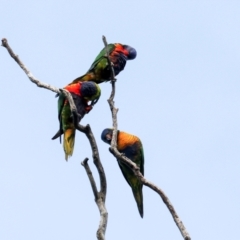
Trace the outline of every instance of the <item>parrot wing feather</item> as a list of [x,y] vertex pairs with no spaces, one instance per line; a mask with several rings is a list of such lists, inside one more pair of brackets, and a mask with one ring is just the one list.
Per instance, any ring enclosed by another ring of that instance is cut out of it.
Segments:
[[[90,71],[100,62],[102,58],[106,56],[106,50],[104,47],[95,59],[90,68],[88,71]],[[110,55],[115,48],[115,45],[113,44],[108,44],[108,50]]]

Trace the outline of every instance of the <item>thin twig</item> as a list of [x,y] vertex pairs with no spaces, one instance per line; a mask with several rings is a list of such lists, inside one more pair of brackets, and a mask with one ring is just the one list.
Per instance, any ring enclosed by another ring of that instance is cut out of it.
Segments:
[[[163,201],[165,203],[171,214],[184,239],[187,240],[191,240],[191,238],[179,217],[176,212],[173,206],[168,198],[162,190],[154,184],[147,180],[141,173],[139,168],[136,164],[126,157],[119,153],[117,149],[117,113],[118,109],[115,108],[114,104],[115,86],[115,82],[113,78],[112,85],[112,92],[108,101],[112,114],[113,128],[113,134],[111,143],[111,147],[109,149],[112,154],[119,160],[123,162],[125,164],[130,168],[131,168],[134,173],[142,183],[143,185],[147,186],[159,194]],[[106,48],[107,42],[105,36],[103,39]],[[114,73],[111,75],[114,76]]]
[[99,174],[100,180],[100,194],[103,199],[104,203],[105,202],[107,187],[106,177],[105,174],[100,158],[99,154],[98,149],[95,138],[92,132],[90,125],[83,126],[79,124],[79,125],[75,128],[81,132],[85,133],[89,141],[92,151],[94,163],[96,167]]
[[22,62],[19,58],[18,55],[15,54],[9,45],[7,40],[8,39],[4,38],[2,40],[2,46],[6,48],[8,51],[10,55],[18,64],[23,70],[31,81],[37,85],[38,87],[47,89],[57,93],[60,93],[59,89],[52,86],[48,84],[44,83],[42,83],[33,76],[33,75]]
[[108,100],[108,104],[109,103],[112,115],[113,123],[113,132],[112,136],[111,145],[112,146],[115,148],[117,147],[117,121],[113,120],[116,119],[117,119],[117,115],[118,109],[117,110],[114,106],[115,88],[115,84],[116,80],[115,78],[115,74],[112,63],[109,56],[108,45],[107,41],[105,36],[102,36],[103,44],[104,42],[106,52],[107,54],[107,58],[109,66],[110,66],[112,79],[111,78],[112,89],[110,97]]
[[98,240],[105,240],[105,234],[107,226],[108,217],[108,213],[105,206],[106,193],[107,189],[107,185],[105,173],[102,165],[100,159],[97,145],[95,139],[95,138],[92,132],[90,125],[85,126],[85,127],[79,124],[76,127],[76,129],[84,133],[87,137],[90,143],[92,150],[93,157],[94,163],[98,171],[100,179],[100,190],[98,193],[96,186],[93,176],[88,164],[87,163],[87,159],[84,160],[82,164],[84,167],[86,171],[90,181],[95,198],[95,201],[99,209],[100,215],[100,221],[99,226],[97,232],[97,236]]
[[89,179],[93,192],[93,193],[95,197],[95,201],[96,201],[98,197],[98,193],[95,181],[89,166],[88,163],[88,158],[85,158],[85,159],[81,164],[85,169]]
[[[103,34],[102,39],[104,43],[107,57],[107,59],[108,63],[111,70],[111,82],[116,82],[117,79],[115,77],[115,73],[113,68],[113,64],[110,59],[109,54],[108,46],[107,41],[105,36]],[[113,96],[111,97],[114,98],[114,96],[115,92],[112,92]]]
[[87,158],[81,163],[85,169],[89,179],[90,183],[92,187],[93,193],[95,197],[95,201],[99,209],[100,215],[101,216],[99,226],[97,232],[97,239],[100,240],[104,240],[105,238],[105,234],[107,226],[108,214],[105,205],[105,200],[106,194],[104,197],[104,201],[101,193],[97,191],[97,189],[95,181],[89,166],[87,162],[88,162],[88,158]]
[[72,112],[77,112],[76,107],[72,98],[71,94],[65,89],[59,89],[55,87],[45,83],[40,82],[39,80],[35,78],[31,72],[27,68],[19,58],[18,55],[15,54],[9,45],[7,40],[8,39],[4,38],[2,40],[2,46],[6,48],[10,55],[18,64],[23,70],[26,74],[30,80],[31,82],[35,83],[38,87],[47,89],[54,92],[59,94],[62,92],[63,92],[65,96],[66,96],[69,102],[70,106]]
[[[90,181],[95,199],[97,205],[99,209],[101,217],[99,227],[97,231],[97,236],[98,240],[105,240],[105,234],[107,225],[108,215],[105,205],[106,193],[107,186],[105,174],[100,159],[96,142],[93,134],[89,125],[85,127],[81,126],[82,125],[77,125],[77,129],[82,132],[85,133],[90,142],[93,154],[94,164],[96,165],[100,178],[100,192],[97,191],[97,187],[88,163],[87,164],[88,159],[86,158],[82,163],[86,171]],[[11,56],[18,64],[23,70],[31,81],[39,87],[44,88],[59,94],[63,93],[67,98],[69,102],[72,113],[75,115],[77,114],[77,109],[70,93],[65,89],[59,89],[48,84],[43,83],[36,79],[10,47],[8,43],[7,39],[3,38],[2,41],[2,46],[6,48]]]

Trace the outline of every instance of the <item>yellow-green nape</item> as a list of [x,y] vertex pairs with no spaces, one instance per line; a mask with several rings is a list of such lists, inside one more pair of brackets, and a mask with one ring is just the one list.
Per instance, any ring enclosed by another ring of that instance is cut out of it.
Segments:
[[90,81],[86,82],[82,82],[80,92],[81,96],[88,100],[94,100],[99,98],[101,94],[101,90],[99,86],[99,85],[94,82]]

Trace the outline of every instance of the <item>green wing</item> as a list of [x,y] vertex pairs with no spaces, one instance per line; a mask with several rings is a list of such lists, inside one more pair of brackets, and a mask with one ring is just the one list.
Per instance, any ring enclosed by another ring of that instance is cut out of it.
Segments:
[[[131,160],[140,168],[140,172],[144,175],[144,154],[142,145],[140,141],[134,146],[133,146],[132,150],[123,151],[123,152],[127,158],[128,157]],[[118,160],[118,163],[123,175],[125,179],[131,187],[138,182],[138,181],[131,169],[127,166],[126,166]]]
[[140,173],[141,172],[143,176],[144,174],[144,153],[142,144],[140,140],[136,143],[135,151],[134,149],[135,152],[131,158],[132,161],[135,162],[140,169]]
[[142,146],[141,145],[139,153],[140,165],[140,170],[143,176],[144,176],[144,151]]
[[[106,51],[105,47],[104,47],[95,59],[90,68],[89,71],[93,69],[101,60],[102,58],[106,56]],[[115,49],[115,45],[113,44],[108,44],[108,48],[109,54]]]
[[[79,82],[89,81],[93,81],[97,83],[101,83],[105,81],[102,77],[103,71],[108,63],[107,64],[106,51],[104,47],[95,59],[87,73],[79,77],[72,81],[69,85],[72,84]],[[108,44],[108,46],[109,54],[110,54],[114,51],[115,47],[115,45],[113,44]],[[94,72],[94,76],[91,76],[91,72]]]
[[59,96],[58,103],[58,117],[60,122],[61,114],[61,113],[63,109],[64,104],[66,97],[65,98],[64,94],[61,93]]
[[[119,161],[118,162],[121,170],[125,179],[128,183],[132,189],[133,194],[138,207],[139,212],[141,217],[143,217],[143,198],[142,189],[143,185],[142,184],[134,174],[130,168]],[[137,164],[137,166],[141,168],[140,169],[141,173],[144,174],[144,161],[143,148],[141,143],[139,140],[136,145],[134,144],[131,149],[126,150],[126,157],[127,157]]]
[[60,137],[60,144],[61,142],[61,136],[63,132],[62,125],[63,127],[62,118],[62,112],[64,107],[65,97],[62,93],[59,94],[58,105],[58,114],[59,124],[60,124],[58,132],[52,137],[52,141],[53,140],[57,138]]

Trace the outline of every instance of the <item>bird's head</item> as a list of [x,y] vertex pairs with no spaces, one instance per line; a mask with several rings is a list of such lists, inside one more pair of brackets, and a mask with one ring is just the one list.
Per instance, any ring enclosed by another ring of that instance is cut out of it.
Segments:
[[112,137],[113,131],[113,129],[107,128],[105,129],[104,129],[101,135],[101,138],[105,143],[110,144],[111,144]]
[[136,58],[137,54],[136,50],[130,46],[126,45],[123,45],[123,46],[126,51],[125,51],[127,54],[127,60],[132,60]]
[[88,82],[82,82],[80,92],[82,97],[86,100],[92,101],[97,100],[100,98],[101,94],[101,90],[98,84],[95,84],[97,83],[90,81],[86,81]]

